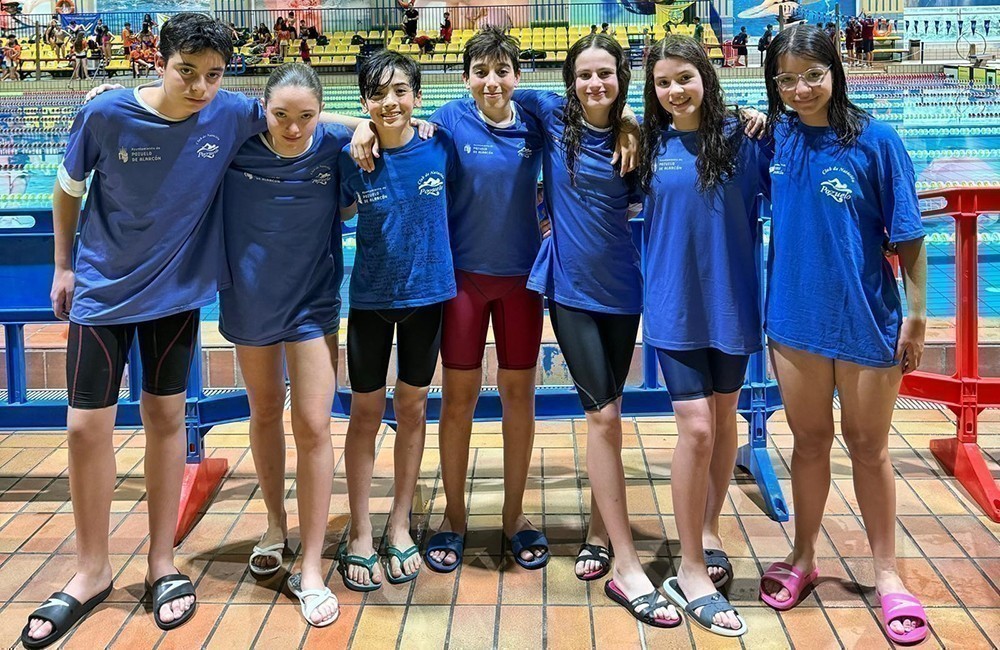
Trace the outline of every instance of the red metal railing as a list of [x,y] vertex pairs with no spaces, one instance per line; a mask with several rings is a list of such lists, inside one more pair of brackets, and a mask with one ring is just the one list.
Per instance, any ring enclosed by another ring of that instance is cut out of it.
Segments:
[[1000,408],[1000,378],[983,378],[979,376],[979,354],[977,273],[978,253],[978,218],[983,214],[1000,213],[1000,187],[995,188],[951,189],[921,193],[920,198],[935,204],[923,212],[924,216],[951,216],[956,222],[956,288],[957,302],[955,360],[955,373],[950,376],[917,371],[904,377],[900,394],[943,404],[955,413],[959,420],[955,438],[933,440],[929,445],[932,453],[980,505],[993,521],[1000,522],[1000,491],[977,443],[978,416],[985,408]]

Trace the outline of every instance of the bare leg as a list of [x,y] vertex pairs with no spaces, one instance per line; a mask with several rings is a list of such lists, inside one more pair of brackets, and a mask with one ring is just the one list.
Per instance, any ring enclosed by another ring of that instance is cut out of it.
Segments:
[[[330,434],[330,414],[336,388],[336,373],[338,357],[337,333],[328,336],[286,345],[292,400],[292,428],[297,450],[296,482],[302,545],[300,565],[303,589],[323,589],[326,585],[321,566],[321,557],[329,516],[333,470],[333,450]],[[313,623],[320,623],[333,617],[339,611],[336,598],[330,597],[311,614]]]
[[[592,545],[607,547],[610,543],[607,530],[601,515],[600,509],[591,489],[591,502],[590,509],[591,515],[585,542]],[[578,577],[600,570],[600,563],[592,559],[578,561],[575,565],[575,571]]]
[[[375,455],[376,439],[382,425],[386,401],[386,388],[366,393],[352,392],[351,414],[345,443],[344,460],[348,486],[348,495],[351,514],[351,523],[346,553],[366,557],[374,554],[369,502]],[[380,583],[382,579],[380,566],[376,563],[371,576],[365,567],[349,566],[346,573],[351,580],[364,585]]]
[[[870,546],[873,554],[876,588],[880,594],[899,593],[909,594],[898,573],[895,544],[895,519],[896,513],[895,482],[888,447],[888,434],[901,379],[900,366],[883,369],[867,367],[837,360],[835,368],[837,387],[842,407],[842,431],[851,456],[854,486]],[[891,627],[897,634],[911,631],[919,625],[915,619],[892,620]]]
[[[387,537],[390,544],[402,550],[414,544],[410,531],[410,513],[423,454],[426,431],[426,407],[428,387],[416,387],[397,380],[394,392],[394,407],[398,425],[394,453],[394,499],[388,522]],[[401,567],[394,556],[390,561],[390,570],[395,578],[411,574],[418,570],[423,560],[418,552],[406,560]]]
[[[739,391],[730,394],[715,393],[713,397],[715,404],[715,439],[711,462],[708,494],[706,503],[702,543],[704,549],[724,549],[719,532],[720,515],[726,499],[733,474],[738,447],[737,410]],[[713,581],[721,577],[725,572],[719,567],[708,567],[708,572]]]
[[[587,467],[593,494],[598,506],[615,552],[613,575],[614,581],[629,599],[649,593],[655,589],[643,568],[636,552],[628,517],[623,467],[621,458],[622,438],[620,399],[597,412],[587,412],[588,434]],[[657,618],[673,620],[678,616],[672,605],[656,609],[651,615]]]
[[[533,449],[534,417],[535,368],[519,370],[500,369],[498,373],[498,387],[503,407],[503,419],[502,423],[504,468],[504,502],[502,519],[505,536],[509,538],[518,532],[536,529],[525,516],[523,510],[523,498]],[[545,550],[540,548],[528,549],[521,551],[522,559],[530,561],[545,554]]]
[[[444,516],[438,530],[442,532],[452,531],[461,535],[466,531],[466,487],[469,459],[469,450],[474,412],[481,388],[482,369],[464,370],[444,368],[439,440],[442,479],[446,500]],[[431,558],[446,565],[453,565],[458,559],[454,552],[437,550],[430,553]]]
[[[830,487],[830,452],[834,436],[832,405],[834,385],[834,360],[770,341],[770,348],[772,364],[779,385],[787,419],[794,436],[794,445],[792,463],[792,487],[794,510],[795,537],[793,550],[787,561],[806,575],[815,568],[815,548]],[[767,581],[762,587],[778,601],[787,601],[790,597],[789,591],[773,581]]]
[[[265,547],[285,542],[287,535],[287,518],[284,504],[285,484],[285,460],[286,454],[283,423],[285,388],[282,345],[263,347],[236,345],[237,356],[245,382],[250,406],[249,434],[251,451],[262,497],[267,510],[267,528],[258,544]],[[259,557],[254,560],[255,565],[262,568],[268,568],[276,565],[275,559],[268,557]]]
[[[715,593],[716,589],[704,563],[702,538],[711,479],[710,467],[715,446],[715,425],[717,405],[714,396],[707,398],[675,401],[674,406],[679,435],[672,465],[671,486],[675,515],[681,546],[681,564],[678,571],[678,582],[688,601]],[[735,629],[740,626],[733,612],[715,614],[713,618],[714,624]]]
[[[84,603],[107,587],[113,576],[109,556],[110,511],[116,477],[116,465],[113,444],[113,428],[118,406],[90,410],[69,408],[67,416],[67,433],[69,452],[69,473],[70,489],[76,533],[77,572],[62,590]],[[53,631],[50,623],[33,618],[29,620],[29,636],[36,639],[45,637]]]
[[[151,583],[166,575],[178,572],[174,566],[173,543],[178,517],[180,495],[186,459],[185,406],[186,395],[182,393],[168,396],[155,396],[144,391],[141,396],[140,409],[146,439],[145,468],[150,536],[148,563],[148,577]],[[194,596],[189,596],[168,601],[160,609],[160,619],[165,622],[173,621],[185,613],[194,603]]]

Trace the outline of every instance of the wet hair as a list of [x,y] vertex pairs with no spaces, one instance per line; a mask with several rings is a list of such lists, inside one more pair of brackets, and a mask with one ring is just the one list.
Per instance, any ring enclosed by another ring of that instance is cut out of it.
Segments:
[[518,39],[505,33],[502,27],[490,25],[480,31],[466,42],[463,54],[463,70],[466,77],[470,74],[472,62],[476,60],[484,60],[491,63],[502,63],[509,62],[515,74],[520,74],[519,54],[520,46]]
[[667,58],[676,58],[687,62],[694,66],[701,78],[704,91],[700,112],[700,123],[698,127],[699,148],[696,160],[697,179],[696,188],[702,192],[709,190],[724,182],[736,173],[737,154],[743,135],[743,128],[732,128],[733,120],[739,120],[737,114],[726,107],[723,92],[716,72],[703,47],[689,36],[666,36],[651,47],[645,64],[644,117],[641,131],[642,145],[638,174],[640,186],[648,193],[654,172],[653,165],[659,154],[664,132],[672,122],[672,116],[661,105],[656,93],[654,70],[656,63]]
[[615,39],[606,34],[597,33],[583,36],[570,47],[562,71],[566,101],[563,115],[564,127],[561,141],[571,182],[575,185],[576,168],[584,125],[584,114],[582,105],[576,91],[576,61],[583,52],[589,49],[603,50],[613,56],[616,66],[616,73],[619,89],[610,111],[612,142],[617,142],[622,126],[621,114],[626,104],[629,82],[631,78],[630,63],[621,46]]
[[322,84],[316,72],[308,65],[296,62],[289,62],[281,65],[272,71],[269,76],[264,88],[264,97],[265,103],[269,101],[272,94],[277,89],[290,86],[303,88],[312,92],[322,108],[323,104],[323,89]]
[[360,94],[363,99],[367,99],[375,95],[382,88],[388,84],[395,70],[399,70],[404,73],[415,96],[420,90],[421,76],[418,64],[411,58],[398,52],[390,50],[381,50],[364,60],[360,68],[358,80]]
[[785,55],[810,59],[830,68],[828,74],[832,75],[832,90],[828,112],[828,121],[837,137],[838,144],[844,148],[853,146],[871,118],[869,114],[848,99],[846,77],[840,58],[839,48],[824,31],[813,26],[802,25],[781,31],[771,42],[765,62],[764,78],[768,101],[768,135],[772,135],[778,121],[795,118],[795,112],[786,108],[774,77],[779,74],[779,59]]
[[171,17],[163,26],[160,33],[159,50],[165,62],[175,54],[199,54],[209,50],[219,54],[225,64],[229,63],[233,53],[232,32],[222,21],[199,13],[189,12],[182,12]]

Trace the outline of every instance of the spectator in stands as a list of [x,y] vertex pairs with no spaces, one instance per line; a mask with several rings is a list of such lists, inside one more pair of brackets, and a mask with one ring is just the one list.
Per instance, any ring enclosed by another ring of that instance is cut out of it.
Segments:
[[434,50],[435,46],[434,40],[425,35],[420,35],[413,39],[413,43],[418,45],[420,54],[432,54]]
[[[732,43],[735,49],[736,55],[735,66],[748,66],[748,55],[747,44],[749,35],[748,34],[745,26],[741,26],[740,31],[733,39]],[[742,56],[743,62],[739,63]]]
[[696,42],[700,44],[707,53],[707,49],[704,40],[704,28],[700,21],[699,17],[696,16],[693,18],[694,26],[693,36]]
[[596,24],[592,24],[590,30],[590,34],[592,35],[597,33],[598,29]]
[[856,43],[860,38],[860,27],[855,17],[851,17],[848,22],[844,30],[844,40],[848,63],[852,68],[856,63],[855,51]]
[[138,36],[139,46],[144,49],[148,49],[155,46],[156,38],[145,23]]
[[444,12],[443,17],[443,21],[440,26],[440,37],[442,42],[447,43],[451,43],[453,30],[452,23],[450,19],[450,12]]
[[355,33],[351,38],[350,45],[354,45],[361,46],[365,44],[365,38],[359,33]]
[[265,23],[261,23],[257,29],[255,33],[255,42],[262,44],[267,42],[271,40],[271,33]]
[[832,41],[836,44],[837,42],[836,34],[837,32],[836,24],[833,22],[827,22],[824,30],[830,37]]
[[65,46],[67,38],[67,33],[61,26],[57,26],[53,36],[52,46],[55,52],[57,59],[61,60],[65,58],[66,54],[65,50]]
[[3,76],[3,80],[20,81],[21,52],[22,48],[15,36],[10,34],[4,50],[6,65]]
[[59,24],[58,18],[54,15],[46,29],[43,37],[45,42],[51,46],[53,45],[53,39],[54,33]]
[[601,24],[601,28],[600,33],[603,34],[609,34],[609,23],[605,22]]
[[304,37],[300,39],[299,52],[301,62],[307,65],[311,65],[311,52],[306,38]]
[[288,28],[287,23],[281,18],[279,18],[280,26],[276,23],[275,35],[278,45],[278,54],[279,60],[283,62],[288,55],[288,51],[293,34]]
[[670,23],[668,22],[669,23],[664,23],[663,28],[664,26],[664,31],[665,35],[670,35],[672,32],[672,28]]
[[768,48],[773,38],[773,25],[768,24],[764,33],[758,41],[758,48],[761,58],[761,64],[763,65],[766,57]]
[[294,18],[294,12],[289,11],[285,22],[287,30],[291,32],[293,38],[297,38],[298,34],[296,28],[296,22]]
[[862,51],[865,56],[865,64],[869,67],[873,65],[874,38],[875,20],[868,14],[861,12],[860,17]]
[[70,80],[80,79],[84,80],[89,78],[89,74],[87,68],[87,39],[85,33],[81,31],[76,31],[72,48],[73,66],[73,72]]
[[134,39],[130,23],[125,22],[121,34],[122,45],[127,56],[131,51]]
[[299,21],[299,28],[298,32],[300,37],[315,40],[318,36],[318,32],[314,26],[307,26],[305,19]]
[[98,42],[105,65],[111,61],[111,50],[112,36],[110,28],[106,25],[104,25],[99,36]]
[[86,31],[83,25],[78,24],[75,20],[71,20],[69,24],[69,31],[73,38],[75,39],[77,33],[79,32]]
[[400,6],[404,8],[404,17],[402,23],[403,30],[405,34],[404,42],[413,42],[417,35],[417,29],[419,14],[414,5],[414,0],[410,0],[409,3],[404,3],[403,0],[399,0]]
[[154,64],[148,61],[149,56],[149,52],[137,46],[130,51],[128,55],[133,78],[137,78],[141,76],[146,76],[150,70],[154,67]]

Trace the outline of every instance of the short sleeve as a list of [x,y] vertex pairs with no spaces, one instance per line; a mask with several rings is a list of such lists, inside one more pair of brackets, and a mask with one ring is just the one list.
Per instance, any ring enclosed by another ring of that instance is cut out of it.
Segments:
[[238,103],[240,118],[240,122],[241,136],[244,141],[267,130],[267,124],[265,111],[260,101],[249,97],[240,93],[232,93]]
[[912,162],[899,136],[892,131],[882,142],[882,149],[879,167],[879,192],[884,223],[891,243],[903,242],[921,238],[925,233],[915,186],[915,173]]
[[349,151],[342,150],[338,158],[338,168],[340,181],[339,196],[340,207],[343,208],[349,207],[356,202],[356,196],[354,192],[351,188],[351,182],[357,171],[356,165],[350,156]]
[[563,106],[564,98],[555,92],[529,89],[518,89],[513,92],[512,100],[530,114],[543,123],[547,122],[555,111]]
[[456,115],[457,111],[455,111],[453,105],[456,102],[452,101],[444,104],[433,113],[428,120],[433,123],[450,130],[454,128],[456,120]]
[[101,120],[93,104],[84,107],[76,116],[71,128],[63,161],[58,170],[57,175],[61,187],[68,194],[75,197],[82,197],[86,191],[86,180],[98,163],[100,146],[96,133],[100,129],[95,129],[93,122]]

